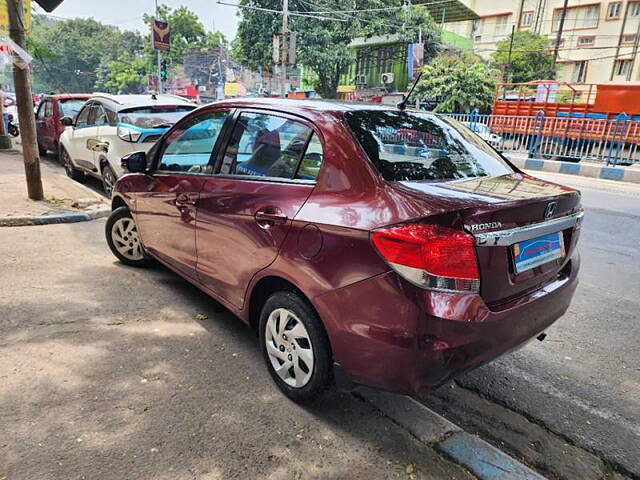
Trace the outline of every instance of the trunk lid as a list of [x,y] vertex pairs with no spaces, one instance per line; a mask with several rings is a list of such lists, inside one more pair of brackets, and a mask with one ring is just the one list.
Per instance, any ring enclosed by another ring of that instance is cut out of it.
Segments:
[[[581,212],[579,191],[518,173],[494,177],[480,177],[462,181],[440,182],[396,182],[395,187],[415,199],[421,198],[431,207],[438,205],[454,227],[464,229],[475,236],[478,241],[476,249],[481,279],[480,294],[489,306],[504,303],[536,289],[558,277],[571,256],[578,236],[575,228],[561,220]],[[513,244],[561,230],[565,254],[560,258],[519,273],[515,270]],[[507,230],[513,234],[496,240],[493,234]]]

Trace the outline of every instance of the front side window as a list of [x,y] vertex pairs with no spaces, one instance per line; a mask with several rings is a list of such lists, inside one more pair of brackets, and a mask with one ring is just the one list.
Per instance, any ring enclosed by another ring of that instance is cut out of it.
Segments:
[[[296,178],[298,167],[309,142],[313,132],[311,128],[300,122],[277,116],[245,112],[240,115],[237,121],[224,156],[221,173],[259,177],[283,178],[290,179]],[[307,163],[309,167],[306,173],[300,172],[301,178],[313,179],[318,173],[313,171],[314,163],[310,156]]]
[[499,176],[515,172],[505,160],[483,140],[456,121],[449,118],[426,113],[417,113],[411,112],[363,110],[344,113],[346,120],[357,139],[380,174],[386,181],[435,181],[460,179],[489,176]]
[[89,120],[89,114],[92,107],[93,106],[87,105],[82,109],[78,115],[76,122],[76,127],[82,128],[88,126]]
[[164,149],[162,153],[158,167],[160,171],[191,173],[212,173],[211,157],[217,140],[228,116],[229,111],[209,112],[189,120],[179,128],[173,131],[166,140]]
[[93,124],[97,126],[105,125],[109,123],[107,116],[107,113],[105,109],[102,105],[98,104],[96,104],[95,109],[95,119],[93,123]]

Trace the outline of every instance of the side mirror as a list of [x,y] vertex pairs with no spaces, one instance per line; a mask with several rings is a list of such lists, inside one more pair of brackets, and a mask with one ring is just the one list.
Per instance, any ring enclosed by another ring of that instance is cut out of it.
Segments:
[[68,116],[64,116],[66,117],[61,118],[61,122],[65,127],[68,126],[73,126],[74,124],[74,119]]
[[134,173],[144,173],[147,169],[147,154],[143,151],[138,151],[126,155],[122,157],[121,162],[121,166],[129,172]]

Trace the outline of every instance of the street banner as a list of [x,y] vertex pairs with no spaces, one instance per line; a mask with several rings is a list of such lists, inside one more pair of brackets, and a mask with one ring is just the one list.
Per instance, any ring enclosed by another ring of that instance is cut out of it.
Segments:
[[153,50],[170,51],[170,32],[169,23],[165,21],[158,20],[154,20],[152,40],[153,40]]
[[[7,0],[0,0],[0,34],[9,35],[9,22]],[[24,16],[25,23],[24,27],[27,34],[30,28],[32,20],[32,9],[31,0],[23,0]]]
[[420,43],[413,44],[408,44],[408,76],[410,79],[416,77],[422,70],[424,62],[424,44]]

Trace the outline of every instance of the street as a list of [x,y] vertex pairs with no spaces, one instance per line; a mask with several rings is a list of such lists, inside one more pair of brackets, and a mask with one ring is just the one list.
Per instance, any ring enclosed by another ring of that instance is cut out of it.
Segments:
[[[580,284],[569,311],[549,330],[547,339],[541,343],[534,341],[521,350],[497,360],[460,378],[459,385],[509,408],[574,444],[595,453],[607,462],[621,467],[631,474],[640,475],[640,368],[639,322],[640,302],[640,246],[640,186],[579,177],[538,172],[529,172],[548,180],[566,184],[581,189],[586,215],[580,242],[582,265]],[[496,443],[501,441],[500,424],[479,426],[468,412],[476,400],[462,392],[452,393],[445,388],[435,395],[444,396],[450,405],[440,404],[440,408],[458,420],[493,436]],[[589,478],[602,466],[594,462],[574,478]],[[430,399],[425,403],[435,406],[441,403]],[[540,462],[545,464],[544,453],[538,452]],[[563,462],[573,462],[576,458],[565,458]],[[522,453],[514,441],[513,449]]]
[[[110,254],[104,240],[104,219],[76,224],[2,229],[0,246],[1,268],[0,303],[3,307],[0,319],[0,380],[0,478],[41,480],[76,478],[124,479],[339,478],[408,478],[407,466],[421,479],[472,479],[461,467],[447,461],[362,401],[349,394],[334,393],[310,407],[297,406],[280,394],[265,368],[254,333],[201,292],[162,267],[141,270],[123,266]],[[33,246],[31,254],[16,246]]]
[[[399,426],[351,394],[335,392],[311,407],[301,407],[285,399],[270,381],[253,333],[220,305],[161,266],[140,270],[120,265],[110,253],[103,238],[104,219],[77,224],[3,229],[0,250],[4,282],[0,286],[2,351],[0,427],[5,434],[0,446],[0,464],[8,478],[188,478],[406,478],[409,464],[421,478],[472,478],[467,472],[428,449]],[[540,177],[581,188],[587,214],[581,238],[582,269],[581,284],[569,312],[548,331],[548,337],[461,377],[456,384],[444,386],[423,402],[552,478],[593,479],[619,472],[631,477],[640,475],[637,459],[640,454],[640,377],[637,314],[640,309],[640,252],[635,239],[640,238],[640,186],[544,173]],[[550,451],[558,444],[563,452]]]

